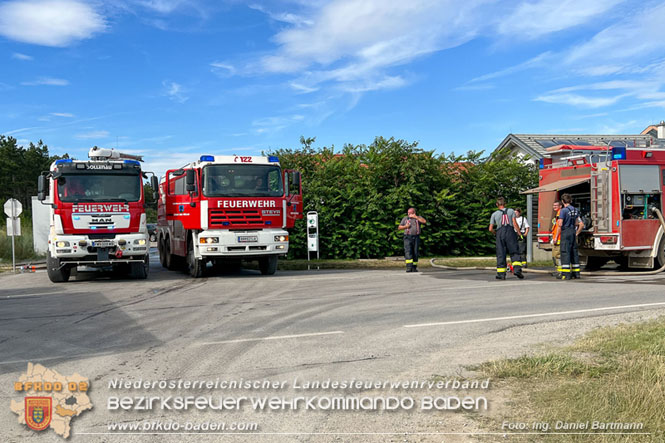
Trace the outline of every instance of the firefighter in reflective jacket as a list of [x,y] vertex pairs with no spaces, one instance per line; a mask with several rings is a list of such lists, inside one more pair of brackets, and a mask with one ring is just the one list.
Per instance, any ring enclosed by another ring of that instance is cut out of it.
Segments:
[[580,269],[577,237],[584,226],[579,216],[579,212],[576,208],[572,206],[572,197],[568,194],[564,194],[561,198],[564,206],[560,213],[557,223],[561,231],[561,254],[562,280],[570,280],[574,278],[580,279]]
[[552,221],[552,238],[551,242],[552,246],[552,257],[553,263],[556,268],[556,272],[552,274],[557,278],[561,278],[562,274],[561,269],[561,260],[560,247],[561,231],[557,223],[557,221],[560,215],[561,207],[561,202],[557,200],[553,202],[553,211],[555,215]]
[[421,232],[421,225],[426,223],[426,221],[423,217],[416,215],[416,211],[415,208],[409,208],[407,212],[407,216],[402,219],[398,228],[398,230],[404,230],[404,246],[405,254],[406,272],[418,272],[417,268],[418,262],[419,236]]
[[513,210],[509,208],[505,208],[505,200],[502,196],[496,199],[496,205],[498,210],[493,213],[490,220],[489,231],[497,234],[496,235],[497,272],[496,279],[505,281],[507,268],[506,261],[506,255],[510,254],[514,275],[521,279],[525,278],[522,272],[522,263],[520,260],[516,232],[520,230],[515,219],[515,214]]

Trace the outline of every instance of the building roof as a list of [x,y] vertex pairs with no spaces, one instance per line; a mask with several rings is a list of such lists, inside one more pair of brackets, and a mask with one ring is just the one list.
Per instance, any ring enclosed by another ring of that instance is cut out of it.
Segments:
[[606,146],[646,147],[656,145],[658,141],[652,136],[648,134],[632,135],[615,135],[611,134],[601,135],[574,135],[568,134],[564,135],[548,134],[508,134],[495,150],[492,155],[504,152],[511,152],[518,150],[536,160],[542,158],[546,155],[548,147],[565,144],[567,145]]

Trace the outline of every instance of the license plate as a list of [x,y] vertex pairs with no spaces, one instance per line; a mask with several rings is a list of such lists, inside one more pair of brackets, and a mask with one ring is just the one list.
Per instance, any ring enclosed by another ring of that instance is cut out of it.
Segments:
[[240,243],[254,242],[258,242],[258,236],[252,235],[247,235],[245,236],[239,236],[237,237],[237,241]]
[[102,240],[100,241],[93,241],[92,243],[93,247],[103,248],[106,247],[113,247],[115,242],[107,240]]

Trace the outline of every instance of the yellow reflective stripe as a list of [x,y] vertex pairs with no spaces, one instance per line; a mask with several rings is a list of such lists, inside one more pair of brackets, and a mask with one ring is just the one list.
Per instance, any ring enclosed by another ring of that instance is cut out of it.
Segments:
[[419,263],[417,261],[413,261],[413,265],[417,265]]
[[580,272],[580,268],[579,267],[577,268],[572,268],[573,272]]
[[522,266],[523,263],[518,261],[514,261],[516,262],[512,262],[513,266]]
[[412,264],[413,262],[413,260],[412,259],[409,259],[405,260],[405,263],[408,264]]
[[562,271],[562,267],[560,266],[558,266],[557,269],[558,272],[561,272]]
[[562,272],[565,273],[569,273],[572,271],[569,269],[562,269]]
[[497,268],[497,272],[506,272],[506,268]]

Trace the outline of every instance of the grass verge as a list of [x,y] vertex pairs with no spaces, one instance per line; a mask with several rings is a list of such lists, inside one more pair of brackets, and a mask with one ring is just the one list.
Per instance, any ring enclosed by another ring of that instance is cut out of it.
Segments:
[[[587,441],[600,442],[639,441],[665,441],[665,341],[665,317],[653,321],[594,330],[572,345],[545,354],[484,363],[475,368],[498,383],[498,387],[507,389],[512,399],[510,410],[503,410],[492,427],[501,429],[502,422],[549,422],[551,435],[545,441]],[[615,429],[577,430],[570,432],[591,432],[596,435],[555,435],[556,422],[567,423],[618,423],[623,424],[642,423],[643,430],[618,429],[618,425],[611,425]],[[599,435],[600,432],[647,432],[651,435]],[[543,441],[545,435],[523,437],[528,441]]]

